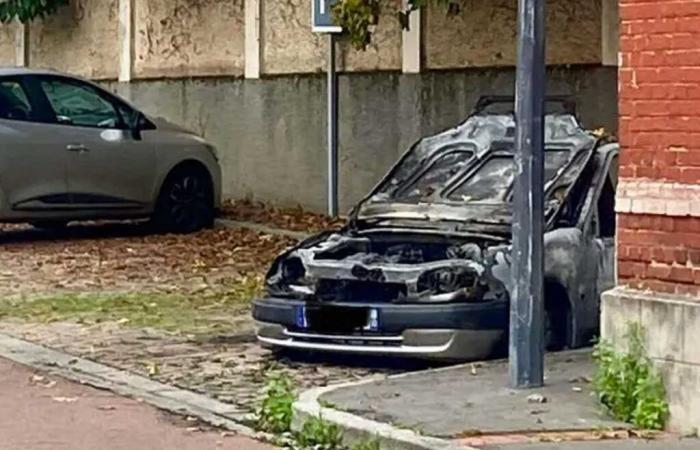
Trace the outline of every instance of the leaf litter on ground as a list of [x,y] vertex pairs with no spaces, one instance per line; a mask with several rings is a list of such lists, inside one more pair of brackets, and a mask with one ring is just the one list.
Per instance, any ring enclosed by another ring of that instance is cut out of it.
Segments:
[[331,228],[337,228],[343,225],[345,221],[339,218],[333,218],[323,214],[314,213],[304,209],[300,206],[292,208],[279,208],[247,199],[226,202],[222,208],[222,215],[228,219],[256,223],[281,228],[287,230],[313,233]]

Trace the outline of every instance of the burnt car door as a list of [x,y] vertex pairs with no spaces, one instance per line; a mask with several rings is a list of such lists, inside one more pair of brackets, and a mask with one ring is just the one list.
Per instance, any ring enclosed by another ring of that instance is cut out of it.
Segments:
[[591,185],[586,202],[587,206],[582,216],[582,229],[584,240],[584,258],[581,270],[581,277],[586,289],[586,296],[579,319],[581,328],[588,331],[585,335],[585,339],[592,338],[598,329],[600,310],[600,298],[602,293],[614,287],[615,283],[615,236],[616,232],[615,195],[617,184],[618,162],[618,148],[615,144],[606,146],[607,150],[599,152],[596,174]]
[[616,230],[615,197],[617,185],[618,169],[619,162],[617,152],[610,154],[603,172],[604,176],[600,181],[595,202],[595,210],[592,215],[592,230],[595,234],[591,244],[601,250],[598,261],[597,293],[599,298],[602,293],[614,287],[615,283],[615,242]]

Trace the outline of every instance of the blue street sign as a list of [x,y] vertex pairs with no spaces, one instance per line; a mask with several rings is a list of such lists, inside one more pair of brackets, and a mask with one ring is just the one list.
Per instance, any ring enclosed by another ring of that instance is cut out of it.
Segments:
[[332,6],[339,1],[337,0],[312,0],[312,31],[322,33],[342,33],[342,28],[334,24],[332,12]]

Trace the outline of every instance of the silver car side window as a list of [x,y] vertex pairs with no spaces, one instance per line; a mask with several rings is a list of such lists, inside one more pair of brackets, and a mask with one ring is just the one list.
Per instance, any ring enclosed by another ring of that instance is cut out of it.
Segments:
[[32,119],[33,113],[31,104],[20,82],[13,80],[0,80],[0,119],[28,121]]
[[67,125],[103,128],[117,128],[120,123],[120,117],[113,104],[106,100],[90,87],[74,83],[51,79],[41,81],[42,87],[56,115],[58,122]]

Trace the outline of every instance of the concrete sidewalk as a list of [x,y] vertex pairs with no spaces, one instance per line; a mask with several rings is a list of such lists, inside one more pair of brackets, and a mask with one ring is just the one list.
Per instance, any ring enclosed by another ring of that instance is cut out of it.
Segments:
[[227,449],[234,450],[271,450],[272,447],[233,433],[223,433],[165,413],[143,403],[37,372],[0,357],[0,445],[3,450],[170,450],[174,449],[183,450]]
[[347,433],[355,436],[379,434],[390,448],[475,448],[527,450],[660,449],[700,449],[700,440],[682,440],[667,434],[653,436],[657,439],[649,442],[632,438],[636,435],[628,425],[611,419],[603,413],[592,393],[590,382],[594,369],[589,351],[577,351],[546,356],[546,387],[533,390],[515,390],[508,388],[507,363],[503,361],[474,364],[421,372],[304,394],[295,407],[298,414],[305,415],[319,414],[345,428]]

